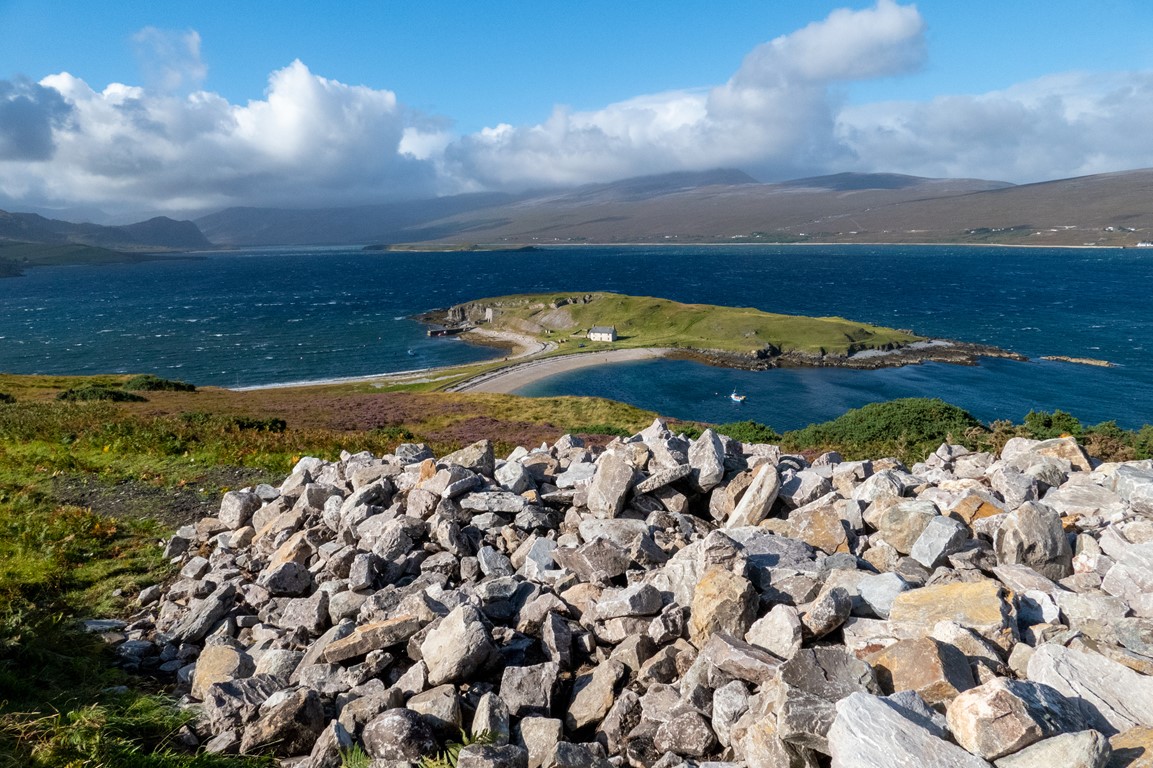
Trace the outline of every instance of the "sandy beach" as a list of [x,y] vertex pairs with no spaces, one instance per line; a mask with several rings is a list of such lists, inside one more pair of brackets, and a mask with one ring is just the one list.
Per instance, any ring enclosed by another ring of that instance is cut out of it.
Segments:
[[652,359],[665,356],[674,350],[663,348],[635,348],[573,354],[528,362],[504,368],[477,376],[449,387],[447,391],[459,392],[508,393],[541,379],[569,371],[610,363]]

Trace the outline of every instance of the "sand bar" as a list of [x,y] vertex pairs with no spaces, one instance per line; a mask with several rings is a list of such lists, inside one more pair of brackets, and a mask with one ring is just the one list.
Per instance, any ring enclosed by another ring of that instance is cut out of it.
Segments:
[[447,391],[462,392],[499,393],[506,394],[536,381],[573,370],[606,364],[659,358],[667,355],[675,350],[664,348],[633,348],[573,354],[531,361],[485,373],[449,387]]

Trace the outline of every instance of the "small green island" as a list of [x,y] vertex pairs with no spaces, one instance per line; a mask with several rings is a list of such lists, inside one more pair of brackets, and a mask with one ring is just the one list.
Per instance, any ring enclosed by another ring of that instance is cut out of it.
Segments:
[[[473,342],[507,346],[515,350],[496,370],[488,369],[482,375],[489,392],[500,373],[534,366],[537,376],[553,374],[558,364],[543,371],[540,360],[566,358],[568,368],[592,364],[576,357],[590,354],[605,362],[661,355],[686,357],[714,365],[755,370],[782,367],[843,367],[873,369],[930,361],[972,364],[981,356],[1025,358],[997,347],[919,336],[911,331],[888,328],[838,317],[813,317],[770,313],[758,309],[682,303],[662,298],[623,295],[609,292],[523,294],[480,299],[425,313],[416,319],[430,325],[429,335],[460,335]],[[452,384],[456,390],[473,389],[472,380]]]

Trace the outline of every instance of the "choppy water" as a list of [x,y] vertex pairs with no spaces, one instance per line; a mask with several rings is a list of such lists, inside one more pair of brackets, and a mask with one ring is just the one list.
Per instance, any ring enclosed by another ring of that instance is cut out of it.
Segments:
[[[1153,289],[1153,254],[1145,250],[967,248],[940,246],[561,247],[534,253],[402,255],[329,248],[257,250],[135,265],[40,268],[21,278],[0,281],[0,370],[16,373],[148,372],[201,384],[240,386],[371,374],[484,359],[494,353],[456,340],[430,339],[407,316],[426,309],[486,296],[522,292],[611,290],[691,302],[749,306],[782,313],[833,315],[1012,349],[1032,357],[1054,354],[1107,359],[1119,367],[1103,369],[1065,363],[989,360],[974,368],[934,364],[870,372],[824,369],[754,372],[729,371],[681,361],[653,361],[617,365],[560,375],[521,390],[527,394],[592,394],[611,397],[680,417],[720,421],[751,418],[785,429],[832,417],[867,402],[905,396],[939,396],[985,419],[1022,417],[1029,409],[1064,409],[1089,422],[1111,419],[1131,428],[1153,420]],[[749,396],[739,407],[724,397],[735,388]]]

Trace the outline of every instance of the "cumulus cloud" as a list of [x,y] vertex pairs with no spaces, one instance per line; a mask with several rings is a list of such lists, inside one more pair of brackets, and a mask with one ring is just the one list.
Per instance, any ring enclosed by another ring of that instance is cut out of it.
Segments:
[[1153,166],[1153,148],[1148,141],[1148,126],[1153,123],[1153,71],[1106,74],[1071,73],[1049,76],[989,94],[941,97],[930,101],[874,104],[845,109],[838,117],[837,136],[858,159],[853,165],[863,169],[881,168],[916,175],[950,177],[966,176],[1026,182]]
[[57,91],[25,80],[0,81],[0,160],[43,161],[50,159],[55,151],[54,129],[62,125],[71,111],[70,107]]
[[423,133],[440,130],[428,120],[413,118],[390,91],[348,85],[315,75],[299,60],[271,74],[264,98],[235,106],[220,96],[203,90],[180,95],[115,84],[97,92],[82,80],[67,73],[46,77],[37,87],[70,108],[70,120],[52,132],[56,152],[50,165],[0,161],[0,195],[40,203],[111,203],[120,208],[156,207],[174,210],[204,209],[232,205],[324,206],[362,203],[390,197],[430,195],[436,191],[434,165],[407,152],[401,145],[420,146]]
[[924,23],[915,7],[880,0],[874,7],[860,11],[837,10],[821,21],[761,45],[748,54],[729,82],[706,91],[679,91],[639,97],[590,112],[571,112],[558,107],[544,124],[518,128],[502,125],[461,139],[446,150],[446,167],[462,182],[485,186],[512,187],[546,183],[580,183],[647,173],[737,165],[772,178],[808,172],[853,158],[835,136],[836,99],[832,87],[843,81],[901,74],[919,67],[925,56]]

